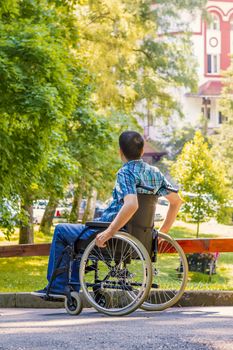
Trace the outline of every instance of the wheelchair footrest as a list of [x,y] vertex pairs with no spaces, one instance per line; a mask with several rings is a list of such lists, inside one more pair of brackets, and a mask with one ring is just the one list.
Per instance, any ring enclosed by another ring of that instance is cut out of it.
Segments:
[[47,297],[46,295],[40,298],[46,301],[54,302],[58,302],[62,301],[67,297],[64,295],[59,295],[53,294],[49,294]]

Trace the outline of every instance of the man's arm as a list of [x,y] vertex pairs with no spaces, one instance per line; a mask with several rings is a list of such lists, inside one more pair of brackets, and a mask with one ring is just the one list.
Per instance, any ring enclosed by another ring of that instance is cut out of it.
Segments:
[[169,203],[169,208],[166,217],[159,230],[159,231],[164,233],[168,233],[175,220],[177,215],[180,208],[183,203],[183,201],[180,197],[178,193],[177,193],[172,192],[165,196],[168,199]]
[[105,247],[105,242],[108,240],[127,223],[133,215],[137,210],[138,208],[138,204],[137,195],[135,194],[129,194],[124,197],[124,203],[122,207],[115,218],[106,230],[102,232],[96,236],[96,245],[100,247]]

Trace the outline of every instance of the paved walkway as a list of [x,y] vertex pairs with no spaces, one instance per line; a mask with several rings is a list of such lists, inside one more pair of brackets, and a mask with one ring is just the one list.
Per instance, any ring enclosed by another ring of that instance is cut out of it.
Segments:
[[0,350],[57,350],[61,349],[116,350],[122,349],[133,350],[145,349],[168,350],[178,349],[193,350],[233,350],[233,307],[200,307],[198,308],[174,308],[158,313],[149,313],[138,311],[126,317],[121,318],[117,317],[113,318],[107,317],[98,313],[92,309],[86,309],[77,317],[68,316],[63,309],[50,310],[46,309],[0,309]]

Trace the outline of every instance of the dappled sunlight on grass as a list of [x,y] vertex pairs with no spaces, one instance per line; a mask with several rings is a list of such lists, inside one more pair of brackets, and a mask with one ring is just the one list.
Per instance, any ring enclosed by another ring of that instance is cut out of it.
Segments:
[[177,227],[175,226],[169,231],[170,235],[174,238],[193,238],[194,236],[194,232],[189,229],[181,227]]
[[[174,238],[196,238],[196,232],[190,229],[185,227],[175,226],[169,231],[170,235]],[[204,235],[200,233],[199,236],[199,238],[216,238],[220,236],[217,234],[204,234]]]
[[[52,229],[50,234],[45,234],[40,231],[39,232],[39,227],[40,226],[36,225],[34,227],[34,243],[48,243],[52,241],[54,226]],[[19,231],[17,228],[15,232],[10,238],[10,241],[7,241],[5,237],[1,234],[0,237],[0,245],[11,244],[18,244],[19,238]]]
[[47,283],[46,277],[48,257],[23,257],[21,258],[4,258],[0,259],[0,292],[28,292],[45,287]]

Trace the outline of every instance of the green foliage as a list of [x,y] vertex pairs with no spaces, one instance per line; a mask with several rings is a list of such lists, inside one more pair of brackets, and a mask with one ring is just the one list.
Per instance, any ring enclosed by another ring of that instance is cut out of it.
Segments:
[[171,118],[170,123],[160,126],[160,132],[157,137],[157,140],[152,142],[157,150],[162,152],[166,150],[166,154],[158,164],[159,168],[165,173],[169,172],[169,170],[173,163],[181,152],[183,148],[185,143],[193,139],[195,133],[196,127],[183,123],[180,125],[177,120],[177,118]]
[[224,204],[228,200],[229,191],[227,187],[228,183],[225,176],[224,164],[214,159],[208,144],[204,139],[201,133],[198,131],[191,142],[186,143],[181,153],[171,168],[171,173],[181,186],[181,188],[186,194],[185,198],[186,202],[183,208],[184,212],[191,215],[192,219],[198,224],[197,233],[198,235],[199,223],[208,219],[209,217],[216,216],[218,207]]
[[[221,126],[220,133],[212,136],[212,140],[214,144],[214,151],[217,158],[223,161],[226,165],[226,170],[228,178],[231,183],[231,187],[233,190],[233,147],[230,146],[233,144],[233,62],[228,71],[225,73],[223,81],[224,85],[220,102],[220,107],[222,112],[223,118],[223,125]],[[233,198],[233,193],[231,198]]]
[[[169,89],[178,86],[187,86],[194,87],[194,66],[190,57],[191,52],[189,36],[184,33],[175,42],[169,32],[169,23],[178,18],[178,10],[200,8],[205,1],[200,0],[178,1],[174,2],[170,0],[155,7],[152,0],[121,1],[107,0],[82,1],[48,0],[0,0],[0,91],[1,95],[0,108],[0,152],[1,156],[0,173],[0,198],[20,197],[26,205],[26,198],[52,197],[55,199],[63,197],[69,183],[77,184],[86,194],[92,188],[97,188],[100,198],[107,198],[117,169],[120,164],[117,158],[117,139],[120,132],[129,127],[138,128],[132,116],[138,103],[146,100],[147,108],[153,117],[158,115],[168,119],[172,110],[179,108]],[[28,216],[22,213],[21,221],[25,224],[24,218]],[[188,58],[190,65],[186,64]]]
[[88,68],[93,74],[96,84],[94,98],[99,107],[106,109],[112,108],[129,112],[134,110],[138,102],[146,103],[146,108],[153,117],[160,116],[168,119],[174,109],[180,109],[170,89],[179,86],[188,86],[195,89],[195,62],[192,56],[192,49],[187,27],[182,35],[174,37],[171,33],[171,23],[182,21],[182,10],[189,10],[201,9],[207,1],[201,0],[177,1],[167,0],[156,4],[151,0],[138,0],[133,2],[128,0],[115,1],[111,0],[97,0],[93,1],[83,1],[77,5],[77,13],[80,29],[80,53],[84,58]]
[[[57,138],[67,118],[69,119],[74,109],[79,92],[74,80],[74,70],[76,69],[75,75],[81,77],[80,68],[75,56],[75,52],[72,48],[76,42],[77,32],[73,15],[67,16],[66,6],[58,5],[49,1],[15,1],[17,9],[13,16],[5,4],[1,6],[2,15],[0,23],[1,36],[0,43],[1,48],[0,57],[0,91],[1,95],[0,110],[1,117],[0,124],[1,148],[0,189],[1,195],[6,195],[12,192],[23,192],[37,176],[46,163],[49,150],[58,142]],[[71,23],[73,27],[70,33]]]
[[227,225],[232,225],[233,223],[233,205],[230,206],[229,203],[226,203],[224,206],[220,207],[220,208],[217,214],[217,218],[218,222]]
[[77,174],[73,176],[73,182],[82,187],[82,191],[84,195],[87,195],[89,188],[97,188],[100,197],[104,199],[108,198],[115,178],[115,174],[121,164],[118,153],[118,138],[121,131],[132,127],[135,129],[139,129],[138,125],[135,122],[130,116],[119,113],[112,113],[106,116],[98,115],[92,110],[87,108],[81,111],[81,114],[79,108],[75,113],[72,126],[67,134],[68,136],[68,146],[73,158],[78,160],[80,166]]
[[16,224],[17,224],[19,219],[18,214],[19,209],[18,206],[17,199],[14,203],[13,201],[10,203],[5,200],[4,201],[0,201],[0,225],[7,240],[9,241],[12,234],[14,233]]
[[[86,72],[81,66],[77,52],[78,31],[76,19],[71,2],[59,1],[14,0],[0,3],[0,27],[1,33],[0,44],[1,48],[0,57],[0,91],[1,95],[0,108],[0,136],[1,140],[0,149],[1,156],[0,173],[0,199],[11,198],[16,195],[22,199],[21,203],[29,208],[26,198],[33,199],[49,190],[57,195],[62,195],[64,188],[67,184],[70,174],[77,171],[77,161],[71,158],[65,145],[66,141],[66,126],[78,104],[87,91]],[[26,225],[29,217],[25,210],[21,210],[21,225]]]
[[213,145],[213,150],[215,157],[225,164],[226,175],[230,184],[229,193],[229,201],[222,206],[219,211],[217,218],[219,222],[226,224],[232,224],[233,220],[233,211],[232,207],[233,191],[233,146],[232,148],[233,140],[233,80],[233,63],[224,75],[224,86],[220,102],[220,107],[222,112],[223,118],[223,123],[218,133],[214,134],[211,138]]

